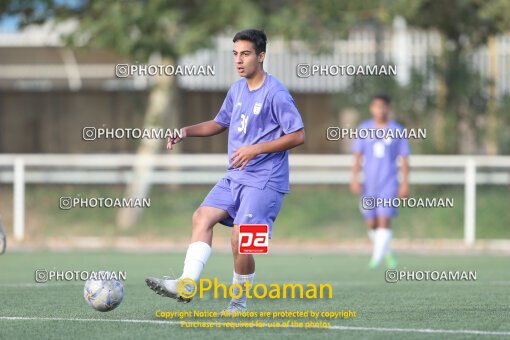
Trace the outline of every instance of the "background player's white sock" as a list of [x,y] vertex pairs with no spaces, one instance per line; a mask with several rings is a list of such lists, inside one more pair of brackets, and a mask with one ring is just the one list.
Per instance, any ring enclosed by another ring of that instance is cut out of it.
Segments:
[[373,243],[374,242],[375,232],[376,229],[369,228],[367,232],[369,240]]
[[190,244],[188,248],[184,263],[183,274],[182,272],[181,278],[190,278],[196,281],[200,278],[200,275],[210,255],[211,251],[211,246],[206,243],[201,241],[197,241]]
[[391,252],[391,248],[392,234],[392,229],[388,228],[387,230],[386,228],[387,234],[388,232],[387,237],[385,241],[386,242],[385,246],[385,250],[383,254],[383,257],[390,252]]
[[[233,278],[232,283],[235,284],[240,284],[243,288],[243,293],[240,298],[232,298],[231,300],[232,302],[242,304],[245,308],[246,306],[247,299],[246,294],[246,290],[244,284],[249,281],[253,285],[255,273],[249,274],[244,275],[238,274],[234,271],[233,274]],[[238,287],[234,287],[233,291],[233,295],[236,296],[240,293]]]
[[391,229],[385,228],[377,228],[375,232],[374,243],[372,258],[371,262],[377,264],[381,261],[384,256],[389,248],[390,240],[391,242],[392,233]]

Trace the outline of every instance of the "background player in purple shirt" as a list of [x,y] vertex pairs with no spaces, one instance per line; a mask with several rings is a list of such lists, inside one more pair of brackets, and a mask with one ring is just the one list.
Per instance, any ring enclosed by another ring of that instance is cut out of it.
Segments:
[[[353,151],[355,155],[351,184],[351,191],[357,195],[361,195],[360,208],[369,229],[368,233],[373,245],[373,252],[369,267],[376,268],[385,256],[388,268],[395,268],[397,264],[394,255],[389,248],[392,236],[391,227],[391,219],[397,215],[397,208],[385,206],[363,207],[373,203],[372,198],[384,198],[388,199],[407,196],[409,191],[408,182],[408,156],[410,151],[407,139],[389,138],[381,139],[373,138],[361,139],[357,138],[353,144]],[[384,95],[378,95],[373,98],[370,107],[373,119],[364,121],[359,125],[358,130],[365,129],[403,130],[402,126],[389,118],[390,106],[390,98]],[[401,156],[401,166],[402,180],[399,185],[397,160]],[[359,173],[363,167],[364,180],[362,186],[360,182]]]
[[[159,294],[183,301],[190,301],[178,295],[179,279],[190,278],[198,282],[201,273],[210,255],[213,229],[218,222],[233,227],[231,241],[234,264],[233,283],[243,285],[247,282],[253,283],[255,270],[255,262],[252,254],[239,254],[239,224],[268,224],[271,237],[272,226],[279,212],[284,194],[289,193],[289,177],[288,150],[304,143],[305,138],[304,127],[301,117],[288,90],[275,78],[263,70],[267,37],[262,31],[251,29],[239,32],[235,35],[233,52],[235,65],[239,74],[242,78],[231,86],[220,110],[214,119],[182,129],[183,137],[205,137],[218,134],[228,129],[228,156],[230,164],[226,174],[213,188],[193,215],[192,222],[192,238],[186,256],[182,275],[177,279],[146,278],[147,285]],[[246,291],[238,298],[233,298],[226,309],[231,312],[246,310]],[[181,139],[177,137],[168,141],[167,148],[171,150]]]

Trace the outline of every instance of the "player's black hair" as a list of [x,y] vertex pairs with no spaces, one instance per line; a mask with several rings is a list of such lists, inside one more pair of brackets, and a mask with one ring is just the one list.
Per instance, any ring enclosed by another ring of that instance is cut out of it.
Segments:
[[256,53],[257,55],[261,53],[266,51],[267,38],[265,33],[261,30],[253,29],[246,29],[235,34],[233,41],[234,43],[240,40],[250,41],[254,44]]
[[386,105],[390,105],[391,103],[391,99],[388,95],[384,94],[377,94],[372,97],[372,101],[377,100],[382,100]]

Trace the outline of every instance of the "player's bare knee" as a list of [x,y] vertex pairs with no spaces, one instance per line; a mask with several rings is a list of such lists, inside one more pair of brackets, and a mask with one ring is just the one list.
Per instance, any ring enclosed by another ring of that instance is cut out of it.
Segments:
[[200,207],[193,213],[192,220],[193,230],[205,230],[210,229],[212,228],[214,224],[210,222],[210,220],[207,215],[207,214],[202,207]]

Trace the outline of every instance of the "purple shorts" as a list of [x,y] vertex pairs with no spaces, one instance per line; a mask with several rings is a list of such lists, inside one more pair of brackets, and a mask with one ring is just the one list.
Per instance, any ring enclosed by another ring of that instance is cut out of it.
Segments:
[[223,177],[211,190],[200,206],[205,206],[214,207],[226,211],[230,216],[219,223],[231,227],[234,225],[247,224],[267,224],[269,228],[269,239],[272,235],[272,226],[280,210],[284,194],[267,187],[263,190],[253,187],[237,183]]
[[392,218],[398,215],[398,209],[390,204],[380,202],[380,199],[392,199],[398,197],[398,186],[388,185],[384,190],[380,191],[372,190],[368,190],[368,188],[364,188],[362,196],[360,198],[360,203],[359,207],[364,219],[374,219],[378,217],[383,217]]

